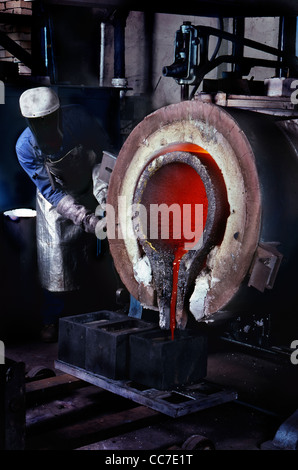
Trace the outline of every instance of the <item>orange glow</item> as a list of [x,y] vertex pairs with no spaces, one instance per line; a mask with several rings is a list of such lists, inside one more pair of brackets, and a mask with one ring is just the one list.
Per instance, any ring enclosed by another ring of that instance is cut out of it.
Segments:
[[[146,205],[147,211],[153,203],[157,205],[166,204],[168,208],[173,204],[179,205],[180,209],[180,227],[183,227],[183,205],[188,204],[191,206],[190,217],[191,234],[195,234],[193,239],[186,239],[182,229],[180,237],[175,237],[175,223],[173,219],[169,219],[169,236],[166,240],[161,237],[153,239],[149,239],[155,249],[160,250],[170,251],[174,254],[173,269],[173,278],[171,302],[170,307],[170,327],[173,340],[176,323],[176,311],[178,284],[179,269],[182,258],[187,252],[184,245],[192,243],[195,245],[202,233],[206,224],[208,209],[208,199],[205,187],[203,182],[196,170],[186,163],[182,162],[173,162],[165,165],[158,169],[148,180],[142,196],[142,204]],[[163,155],[175,152],[187,152],[197,156],[201,163],[206,166],[220,199],[222,221],[226,220],[229,210],[226,194],[225,184],[220,170],[210,154],[206,150],[199,146],[192,143],[174,143],[164,148],[154,155],[153,159]],[[203,205],[203,223],[199,234],[196,224],[195,209],[196,205]],[[223,236],[223,228],[218,227],[217,239],[219,243]],[[221,226],[226,227],[224,222]],[[150,228],[150,217],[148,221]]]

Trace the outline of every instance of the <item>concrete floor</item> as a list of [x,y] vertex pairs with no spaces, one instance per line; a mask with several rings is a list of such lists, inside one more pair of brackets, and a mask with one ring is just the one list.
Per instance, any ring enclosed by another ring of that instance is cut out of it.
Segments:
[[[239,399],[234,402],[223,404],[182,417],[175,419],[161,416],[153,424],[140,429],[132,429],[122,430],[119,436],[102,435],[100,440],[80,447],[90,450],[109,450],[113,449],[124,450],[156,449],[160,447],[160,443],[175,444],[178,435],[186,437],[192,434],[201,434],[211,439],[217,450],[260,450],[265,442],[272,441],[276,432],[281,424],[297,410],[298,366],[292,365],[287,356],[260,353],[229,343],[224,342],[210,352],[208,358],[208,373],[206,379],[221,385],[229,387],[237,391]],[[45,344],[37,340],[26,343],[6,345],[6,356],[15,361],[25,363],[26,374],[36,367],[52,369],[56,375],[63,373],[55,368],[55,363],[58,353],[58,343]],[[73,398],[69,397],[68,402]]]

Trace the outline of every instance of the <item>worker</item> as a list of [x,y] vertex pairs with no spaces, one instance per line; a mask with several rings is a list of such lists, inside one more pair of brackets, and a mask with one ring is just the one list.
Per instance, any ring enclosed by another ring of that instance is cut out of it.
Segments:
[[[103,150],[112,150],[106,134],[97,120],[89,115],[84,108],[79,105],[61,106],[59,98],[51,87],[38,87],[26,90],[20,97],[20,109],[28,125],[16,142],[16,153],[20,164],[36,186],[36,219],[38,271],[45,301],[42,313],[42,329],[41,333],[43,341],[57,341],[59,319],[65,312],[65,304],[68,293],[79,292],[91,275],[91,263],[95,256],[96,228],[101,219],[98,210],[104,203],[107,191],[107,183],[98,178]],[[83,299],[87,302],[88,296]]]

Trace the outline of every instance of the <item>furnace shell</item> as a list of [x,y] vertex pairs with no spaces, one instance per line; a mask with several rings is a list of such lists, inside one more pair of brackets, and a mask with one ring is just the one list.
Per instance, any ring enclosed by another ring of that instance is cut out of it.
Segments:
[[[118,202],[119,195],[126,198],[128,208],[134,201],[134,195],[139,179],[150,162],[162,155],[178,150],[201,148],[208,152],[221,171],[225,184],[229,206],[229,212],[222,241],[209,250],[204,268],[189,277],[191,284],[188,288],[189,294],[185,296],[183,310],[199,321],[216,321],[239,313],[274,312],[283,308],[285,318],[285,295],[290,316],[297,297],[293,280],[293,269],[297,261],[298,200],[297,195],[298,167],[296,139],[298,134],[296,120],[286,121],[279,117],[233,108],[225,108],[196,100],[192,100],[164,107],[147,116],[130,134],[120,152],[111,178],[107,202],[115,207],[116,221],[116,234],[109,232],[109,214],[107,214],[109,244],[116,268],[130,293],[147,308],[159,310],[158,294],[148,259],[135,235],[131,211],[119,211]],[[261,246],[271,254],[271,248],[277,256],[279,263],[282,258],[275,282],[265,260],[258,255]],[[183,271],[184,276],[191,271],[191,259],[187,259]],[[265,263],[265,275],[257,263]],[[126,236],[121,238],[122,227],[127,229]],[[203,162],[208,172],[208,164]]]

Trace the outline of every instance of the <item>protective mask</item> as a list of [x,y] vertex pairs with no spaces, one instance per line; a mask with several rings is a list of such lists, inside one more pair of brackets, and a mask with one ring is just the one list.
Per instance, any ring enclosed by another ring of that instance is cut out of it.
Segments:
[[42,152],[48,155],[52,155],[58,152],[62,144],[63,135],[62,130],[62,126],[60,110],[59,108],[58,110],[48,115],[42,117],[34,118],[28,118],[27,121],[30,128],[36,140],[38,145]]

